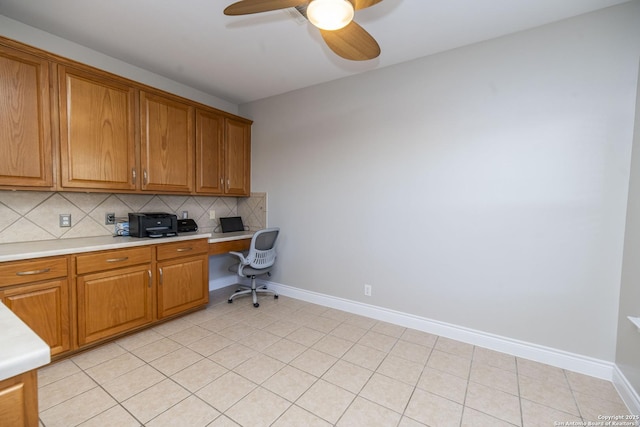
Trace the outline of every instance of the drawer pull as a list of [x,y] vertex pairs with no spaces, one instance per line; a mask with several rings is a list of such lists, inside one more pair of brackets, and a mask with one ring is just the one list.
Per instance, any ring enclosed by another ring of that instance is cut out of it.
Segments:
[[192,246],[187,248],[179,248],[175,251],[180,252],[185,252],[193,250]]
[[25,276],[42,274],[50,272],[50,268],[44,268],[44,269],[28,271],[16,272],[16,275],[19,276]]
[[106,262],[109,263],[120,262],[128,260],[130,258],[127,256],[119,258],[115,258],[107,259]]

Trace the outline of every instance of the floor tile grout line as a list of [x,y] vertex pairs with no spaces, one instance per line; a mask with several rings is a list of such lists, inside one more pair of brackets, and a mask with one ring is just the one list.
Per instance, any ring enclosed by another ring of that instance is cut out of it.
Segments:
[[520,411],[520,420],[521,426],[525,426],[524,419],[524,411],[522,403],[522,397],[520,381],[520,375],[518,367],[518,362],[517,357],[515,361],[516,367],[516,382],[518,393],[518,400]]
[[475,354],[477,346],[474,346],[472,352],[472,357],[470,366],[468,374],[466,380],[466,384],[462,405],[462,411],[459,426],[462,427],[463,419],[464,421],[465,410],[468,406],[466,404],[467,399],[469,390],[469,385],[471,381],[471,375],[472,369],[473,357]]
[[584,422],[585,420],[580,406],[576,397],[575,392],[572,386],[568,376],[566,370],[562,369],[563,377],[564,377],[572,397],[573,402],[577,410],[581,420]]

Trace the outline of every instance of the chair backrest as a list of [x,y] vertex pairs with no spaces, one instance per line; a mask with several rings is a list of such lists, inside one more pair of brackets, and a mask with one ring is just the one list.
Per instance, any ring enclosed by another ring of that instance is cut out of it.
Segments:
[[269,267],[274,264],[276,256],[275,243],[279,233],[279,228],[274,227],[260,230],[253,235],[250,248],[247,257],[249,264],[252,268],[261,269]]

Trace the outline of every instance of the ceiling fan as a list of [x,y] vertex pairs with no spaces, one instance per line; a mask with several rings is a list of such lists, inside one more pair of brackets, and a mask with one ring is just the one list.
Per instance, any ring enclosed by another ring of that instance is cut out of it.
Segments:
[[319,28],[321,34],[328,47],[335,53],[345,59],[360,61],[373,59],[379,56],[380,48],[375,39],[365,30],[353,20],[355,11],[375,5],[383,0],[241,0],[226,7],[223,14],[233,16],[251,14],[289,8],[295,8],[315,26]]

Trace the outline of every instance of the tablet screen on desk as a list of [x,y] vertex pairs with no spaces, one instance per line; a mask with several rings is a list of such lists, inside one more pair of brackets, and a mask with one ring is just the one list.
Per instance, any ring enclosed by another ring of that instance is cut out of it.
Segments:
[[238,217],[228,217],[220,218],[221,229],[223,233],[230,232],[244,231],[244,227],[242,219],[239,215]]

